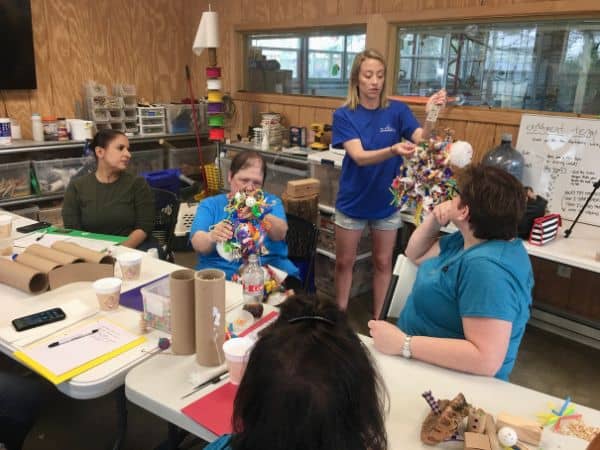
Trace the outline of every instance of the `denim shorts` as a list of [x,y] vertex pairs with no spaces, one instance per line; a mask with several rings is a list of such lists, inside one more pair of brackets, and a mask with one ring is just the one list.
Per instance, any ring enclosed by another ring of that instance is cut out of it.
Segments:
[[335,210],[335,224],[342,228],[349,230],[362,230],[368,224],[373,229],[385,231],[388,230],[396,230],[402,227],[402,222],[400,210],[385,218],[381,219],[360,219],[348,217],[339,210]]

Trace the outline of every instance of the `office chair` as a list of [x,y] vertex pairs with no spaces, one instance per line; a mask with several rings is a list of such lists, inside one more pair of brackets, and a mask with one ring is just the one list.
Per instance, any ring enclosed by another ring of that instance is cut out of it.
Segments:
[[176,224],[179,204],[178,198],[173,192],[157,188],[151,188],[154,196],[155,209],[154,228],[151,234],[159,243],[159,258],[174,263],[174,255],[171,246],[174,234],[174,229]]
[[412,289],[415,280],[418,267],[407,258],[404,254],[399,254],[396,260],[389,287],[385,297],[379,320],[386,320],[390,317],[397,318],[400,314]]
[[286,236],[286,242],[288,246],[288,258],[293,261],[300,270],[300,276],[302,283],[302,287],[306,293],[314,293],[316,289],[314,283],[314,267],[319,229],[316,225],[300,217],[291,214],[287,214],[288,230]]

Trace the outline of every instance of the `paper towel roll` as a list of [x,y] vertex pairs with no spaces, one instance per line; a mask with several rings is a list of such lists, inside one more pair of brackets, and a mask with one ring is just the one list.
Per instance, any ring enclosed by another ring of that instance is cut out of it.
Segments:
[[224,341],[225,323],[225,274],[222,270],[210,269],[205,269],[195,273],[195,295],[196,339],[196,360],[200,365],[215,366],[224,363],[224,357],[222,347]]
[[207,82],[207,89],[210,90],[218,90],[220,91],[222,87],[222,83],[220,79],[208,79]]
[[44,273],[24,265],[5,259],[0,258],[0,282],[24,291],[35,294],[46,291],[48,288],[48,278]]
[[23,252],[39,256],[49,260],[55,261],[63,265],[80,262],[84,259],[64,252],[49,248],[43,246],[38,244],[33,244],[26,248],[27,249]]
[[89,249],[74,243],[63,241],[54,242],[51,247],[56,250],[81,258],[86,262],[108,264],[113,264],[114,261],[113,257],[107,254]]
[[195,273],[193,270],[185,269],[175,271],[170,274],[169,284],[171,303],[171,320],[172,350],[174,354],[186,355],[195,353],[195,303],[194,286],[195,282],[194,277]]
[[15,261],[19,263],[47,274],[52,270],[56,268],[61,267],[61,264],[55,261],[50,260],[31,254],[24,252],[16,257]]
[[199,56],[205,48],[215,48],[219,47],[219,36],[218,13],[211,11],[203,12],[200,24],[195,37],[193,45],[193,51]]

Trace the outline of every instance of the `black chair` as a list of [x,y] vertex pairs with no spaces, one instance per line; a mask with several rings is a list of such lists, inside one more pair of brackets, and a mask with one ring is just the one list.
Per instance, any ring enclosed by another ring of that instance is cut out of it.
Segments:
[[310,293],[315,292],[314,277],[314,267],[319,229],[316,225],[300,217],[291,214],[287,214],[288,229],[286,237],[286,242],[288,246],[288,258],[293,261],[299,269],[303,288],[305,292]]
[[177,196],[173,192],[162,189],[155,188],[151,188],[154,196],[155,209],[154,228],[151,234],[154,239],[159,243],[159,258],[174,263],[174,255],[172,249],[172,244],[179,206],[179,202]]

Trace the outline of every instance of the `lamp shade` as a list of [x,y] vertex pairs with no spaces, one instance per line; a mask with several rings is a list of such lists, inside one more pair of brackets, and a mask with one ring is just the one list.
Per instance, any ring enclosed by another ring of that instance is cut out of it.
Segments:
[[192,49],[196,55],[200,55],[205,48],[219,48],[219,37],[218,14],[212,11],[206,11],[208,12],[203,12],[201,20],[197,30]]

